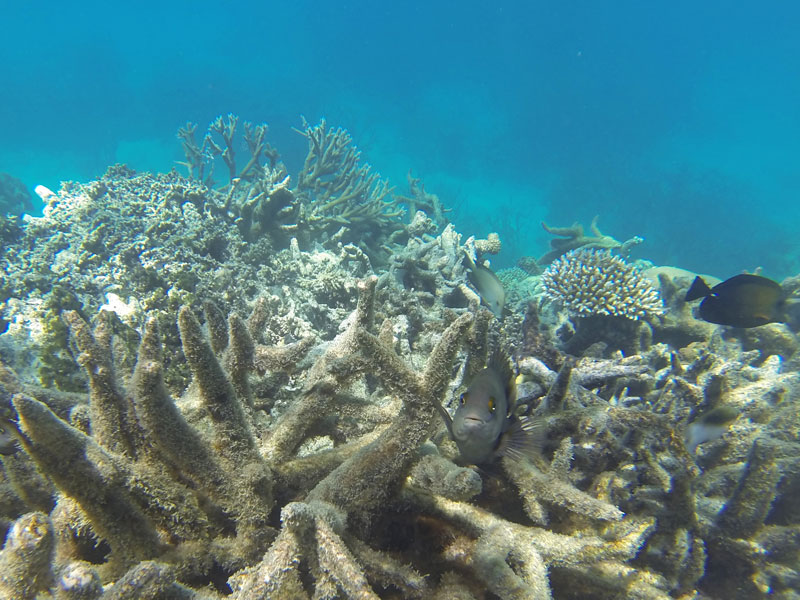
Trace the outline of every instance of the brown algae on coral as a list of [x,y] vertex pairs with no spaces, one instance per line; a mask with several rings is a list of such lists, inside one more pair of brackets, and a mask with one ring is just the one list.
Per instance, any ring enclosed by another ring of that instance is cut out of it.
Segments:
[[[49,198],[44,216],[24,221],[18,241],[3,250],[8,330],[0,336],[0,415],[5,433],[0,454],[0,521],[6,540],[0,555],[0,594],[23,599],[217,598],[603,598],[754,597],[790,595],[798,588],[800,457],[800,383],[797,335],[791,322],[740,331],[696,321],[684,299],[692,276],[662,269],[656,282],[618,252],[630,248],[593,228],[549,228],[557,236],[545,270],[498,272],[507,293],[502,322],[481,306],[462,256],[498,251],[500,238],[466,239],[446,220],[444,202],[409,175],[410,192],[402,197],[364,163],[345,129],[301,124],[309,150],[301,172],[290,178],[263,125],[243,124],[233,115],[214,121],[199,145],[191,123],[180,130],[189,175],[137,173],[119,165],[89,184],[68,184]],[[539,451],[522,460],[501,459],[478,469],[463,466],[438,412],[455,415],[459,397],[485,368],[494,347],[511,353],[519,370],[517,400],[507,417],[537,424],[542,432]],[[228,181],[214,188],[212,161],[222,161]],[[243,159],[233,152],[241,133],[252,153]],[[782,287],[795,296],[800,287],[788,280]]]

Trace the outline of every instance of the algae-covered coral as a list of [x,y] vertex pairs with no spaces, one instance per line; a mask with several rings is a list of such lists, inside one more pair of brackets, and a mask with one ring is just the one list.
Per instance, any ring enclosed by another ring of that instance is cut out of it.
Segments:
[[[0,463],[0,524],[7,540],[0,554],[0,592],[8,598],[388,598],[751,598],[798,593],[800,512],[793,500],[800,487],[800,385],[795,324],[774,323],[748,332],[697,322],[682,297],[692,278],[681,273],[636,269],[606,252],[577,251],[561,282],[585,303],[619,301],[628,329],[611,326],[581,330],[579,314],[549,300],[541,275],[499,273],[514,295],[502,323],[481,307],[462,257],[496,251],[500,239],[462,239],[441,205],[412,177],[410,197],[393,196],[389,185],[363,166],[345,130],[303,126],[310,154],[295,188],[261,126],[244,126],[249,156],[237,165],[237,118],[215,120],[201,146],[193,142],[193,125],[181,130],[191,176],[138,174],[117,166],[95,183],[67,185],[51,198],[44,217],[23,221],[20,240],[4,250],[4,315],[10,327],[0,338]],[[485,364],[493,345],[512,352],[519,370],[517,412],[538,424],[542,451],[530,460],[504,459],[478,468],[463,464],[436,409],[453,410],[458,393]],[[735,418],[697,444],[683,441],[688,429],[720,406]],[[620,276],[606,298],[598,298],[597,271],[607,263],[619,266]],[[218,188],[210,187],[214,157],[226,166],[230,180]]]

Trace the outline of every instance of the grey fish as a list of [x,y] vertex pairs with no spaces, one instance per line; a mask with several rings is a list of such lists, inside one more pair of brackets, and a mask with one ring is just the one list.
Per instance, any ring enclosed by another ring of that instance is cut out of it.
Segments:
[[535,422],[525,417],[518,417],[514,412],[516,401],[515,378],[508,359],[496,351],[486,367],[474,377],[465,393],[461,394],[458,407],[452,419],[442,406],[437,405],[452,438],[457,444],[461,457],[467,464],[487,464],[502,456],[508,456],[516,460],[535,455],[539,448]]
[[468,252],[464,251],[466,256],[470,270],[470,282],[474,285],[483,301],[494,314],[497,318],[501,318],[505,300],[505,291],[502,284],[494,272],[485,266],[476,264]]

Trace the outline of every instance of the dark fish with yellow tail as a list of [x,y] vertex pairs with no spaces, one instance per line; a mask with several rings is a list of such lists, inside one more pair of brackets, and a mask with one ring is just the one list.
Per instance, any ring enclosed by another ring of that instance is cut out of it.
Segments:
[[494,314],[497,318],[501,318],[505,301],[505,291],[503,286],[496,274],[486,267],[475,263],[469,253],[465,251],[465,255],[467,259],[470,272],[469,277],[470,281],[477,290],[482,300]]
[[686,302],[703,298],[698,311],[700,318],[711,323],[743,328],[757,327],[768,323],[785,321],[785,296],[780,285],[771,279],[751,274],[739,274],[710,288],[700,276],[695,278],[686,295]]
[[467,390],[459,397],[459,404],[452,418],[441,406],[437,404],[451,437],[455,441],[464,462],[477,465],[488,464],[505,455],[517,460],[537,454],[540,446],[535,423],[530,419],[515,415],[516,399],[515,377],[508,358],[496,351],[490,359],[489,364],[474,377]]

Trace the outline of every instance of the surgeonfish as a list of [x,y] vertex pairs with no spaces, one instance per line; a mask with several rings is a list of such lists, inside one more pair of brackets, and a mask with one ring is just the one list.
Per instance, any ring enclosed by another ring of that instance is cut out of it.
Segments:
[[708,322],[742,328],[756,327],[772,322],[781,322],[785,320],[785,297],[781,286],[771,279],[751,274],[739,274],[710,288],[700,276],[695,278],[686,295],[686,302],[700,298],[704,298],[699,307],[699,317]]
[[724,434],[739,415],[739,410],[729,405],[723,405],[702,414],[687,426],[684,436],[684,440],[686,447],[690,454],[694,454],[698,445],[706,442],[715,440],[719,438]]
[[451,437],[457,444],[461,457],[465,463],[478,465],[490,463],[503,455],[518,460],[525,456],[534,456],[540,447],[535,423],[526,417],[519,417],[515,414],[516,400],[515,377],[508,358],[496,351],[489,360],[489,365],[474,376],[466,392],[459,397],[459,404],[452,418],[442,406],[437,404]]
[[482,265],[476,264],[469,253],[465,251],[465,253],[470,271],[469,277],[470,281],[476,288],[481,298],[497,318],[501,318],[505,300],[505,291],[502,284],[494,272]]

